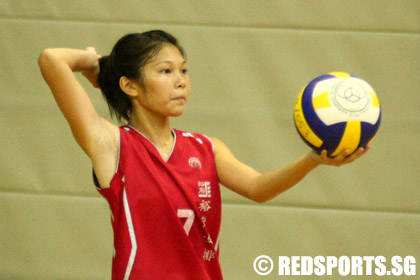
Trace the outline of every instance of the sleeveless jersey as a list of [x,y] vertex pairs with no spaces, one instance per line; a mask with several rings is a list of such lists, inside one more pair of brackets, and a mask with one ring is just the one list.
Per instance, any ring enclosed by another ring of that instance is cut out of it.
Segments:
[[117,171],[112,180],[109,188],[101,189],[95,179],[99,191],[108,201],[112,214],[111,219],[114,235],[114,255],[112,265],[112,280],[128,279],[214,280],[223,279],[219,262],[218,244],[221,219],[221,203],[219,183],[216,171],[212,141],[202,135],[173,130],[174,146],[168,161],[163,160],[154,144],[139,132],[130,126],[121,126],[120,131],[120,147]]

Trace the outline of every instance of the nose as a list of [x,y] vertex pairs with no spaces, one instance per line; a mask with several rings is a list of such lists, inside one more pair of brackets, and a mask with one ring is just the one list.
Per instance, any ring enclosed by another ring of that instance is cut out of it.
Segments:
[[176,88],[185,88],[187,84],[188,81],[186,80],[188,79],[187,74],[182,72],[178,72],[176,83]]

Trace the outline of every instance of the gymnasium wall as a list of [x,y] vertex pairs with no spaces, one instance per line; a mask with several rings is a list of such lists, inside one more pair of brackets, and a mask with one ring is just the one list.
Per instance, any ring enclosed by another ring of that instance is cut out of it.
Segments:
[[[300,279],[294,276],[280,278],[276,264],[278,256],[386,256],[414,256],[420,263],[420,82],[420,0],[369,0],[335,1],[331,0],[201,1],[172,0],[168,1],[118,1],[0,0],[0,129],[0,279],[110,279],[112,251],[112,235],[109,209],[106,202],[96,191],[91,180],[91,164],[73,139],[69,128],[41,77],[37,64],[37,58],[43,49],[49,47],[96,48],[100,54],[107,55],[118,38],[129,32],[141,32],[152,29],[164,29],[177,36],[186,50],[192,84],[192,94],[186,113],[172,122],[175,127],[218,137],[226,143],[238,158],[262,172],[281,167],[303,155],[308,149],[298,136],[293,124],[293,106],[298,93],[304,85],[318,75],[333,71],[346,71],[364,78],[376,89],[383,108],[382,125],[369,153],[353,164],[339,168],[320,167],[306,177],[301,183],[268,203],[258,204],[247,200],[221,187],[224,205],[221,241],[221,265],[226,279]],[[270,256],[275,264],[273,272],[265,277],[254,273],[253,262],[260,255]],[[100,93],[81,78],[99,112],[105,117],[109,114]],[[320,279],[316,275],[304,279]],[[336,270],[332,279],[339,278]]]

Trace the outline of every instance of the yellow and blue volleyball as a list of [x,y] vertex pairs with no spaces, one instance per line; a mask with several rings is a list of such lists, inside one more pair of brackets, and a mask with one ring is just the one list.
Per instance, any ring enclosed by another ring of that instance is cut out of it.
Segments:
[[335,156],[347,148],[351,154],[360,147],[365,147],[373,140],[379,128],[381,120],[381,108],[379,100],[373,88],[364,80],[356,76],[342,72],[333,72],[328,74],[322,75],[316,78],[304,87],[297,98],[294,110],[294,120],[296,128],[304,142],[319,153],[323,150],[327,150],[329,156]]

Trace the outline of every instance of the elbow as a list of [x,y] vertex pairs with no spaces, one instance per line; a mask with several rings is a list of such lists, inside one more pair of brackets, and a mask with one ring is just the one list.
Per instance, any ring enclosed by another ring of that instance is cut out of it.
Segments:
[[273,197],[258,196],[256,197],[250,198],[255,202],[261,204],[262,204],[271,200],[272,198]]
[[51,49],[44,49],[41,53],[38,58],[38,64],[41,69],[42,69],[48,66],[48,65],[53,58],[54,56],[53,50]]
[[259,192],[257,189],[257,191],[251,192],[249,192],[247,197],[251,200],[257,203],[261,204],[266,202],[272,199],[273,197],[263,192]]
[[262,204],[270,200],[270,199],[265,198],[261,197],[254,197],[256,198],[251,198],[251,200],[257,203]]
[[246,195],[248,199],[261,204],[266,202],[274,198],[275,196],[271,190],[265,187],[261,180],[263,176],[258,176],[252,180],[251,180],[249,185],[248,186]]

